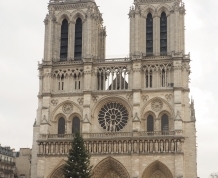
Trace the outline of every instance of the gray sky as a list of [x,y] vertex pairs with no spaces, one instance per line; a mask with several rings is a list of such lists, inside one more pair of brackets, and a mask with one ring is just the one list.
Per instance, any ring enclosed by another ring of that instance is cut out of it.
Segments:
[[[43,56],[44,28],[43,20],[47,12],[47,6],[48,0],[24,0],[20,1],[12,0],[0,0],[0,87],[0,143],[5,146],[8,145],[17,150],[22,147],[31,147],[32,143],[32,127],[36,115],[37,103],[38,81],[37,61],[41,61]],[[192,69],[191,80],[191,94],[195,100],[198,150],[198,175],[202,178],[207,178],[211,172],[218,172],[218,110],[217,104],[218,98],[218,92],[216,92],[218,87],[217,74],[218,58],[218,17],[217,19],[218,0],[212,0],[207,1],[199,0],[193,0],[191,1],[185,0],[187,12],[186,19],[186,53],[191,52],[191,65]],[[127,15],[133,0],[96,0],[103,14],[104,22],[107,28],[107,57],[124,57],[128,55],[129,51],[129,20]]]

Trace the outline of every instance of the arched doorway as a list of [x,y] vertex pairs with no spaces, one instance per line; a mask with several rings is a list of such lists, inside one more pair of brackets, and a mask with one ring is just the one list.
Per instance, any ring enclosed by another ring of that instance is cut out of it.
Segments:
[[65,166],[61,166],[55,170],[50,177],[51,178],[64,178],[63,171],[63,167]]
[[102,161],[95,167],[93,171],[94,175],[93,178],[130,178],[130,177],[126,169],[120,162],[115,159],[111,157],[108,157]]
[[159,161],[156,161],[154,162],[147,167],[144,172],[142,178],[173,178],[173,176],[171,172],[167,166]]

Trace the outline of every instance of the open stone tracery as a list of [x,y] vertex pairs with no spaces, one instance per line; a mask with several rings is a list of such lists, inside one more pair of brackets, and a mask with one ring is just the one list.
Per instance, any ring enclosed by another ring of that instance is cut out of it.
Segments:
[[108,103],[102,107],[99,113],[98,118],[99,123],[102,128],[107,131],[111,132],[115,132],[120,131],[127,125],[128,119],[128,113],[126,109],[122,104],[114,102],[110,102],[112,103]]

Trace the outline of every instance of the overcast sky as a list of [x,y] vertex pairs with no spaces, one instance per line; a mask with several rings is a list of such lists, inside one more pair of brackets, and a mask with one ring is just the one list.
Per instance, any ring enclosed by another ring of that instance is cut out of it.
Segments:
[[[0,0],[0,99],[0,143],[4,146],[8,145],[17,150],[20,148],[32,146],[32,127],[36,116],[38,85],[38,79],[37,62],[41,60],[43,56],[44,28],[43,20],[47,12],[47,6],[48,0]],[[218,58],[218,20],[217,16],[218,0],[185,0],[187,13],[186,16],[186,53],[191,52],[191,66],[192,70],[191,79],[191,94],[195,100],[197,124],[198,162],[198,175],[202,178],[208,178],[210,173],[218,171],[218,94],[217,90],[218,86],[217,74]],[[129,52],[129,20],[127,15],[133,0],[96,0],[103,14],[104,22],[107,28],[107,57],[114,57],[127,56]]]

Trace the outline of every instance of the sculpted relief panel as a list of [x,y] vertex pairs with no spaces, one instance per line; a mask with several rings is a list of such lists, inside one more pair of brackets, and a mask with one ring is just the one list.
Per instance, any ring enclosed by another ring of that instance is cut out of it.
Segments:
[[152,174],[151,178],[166,178],[162,172],[158,170],[159,171],[157,171],[153,174]]
[[119,174],[118,176],[117,173],[113,170],[111,170],[107,173],[106,174],[104,177],[105,178],[120,178]]

